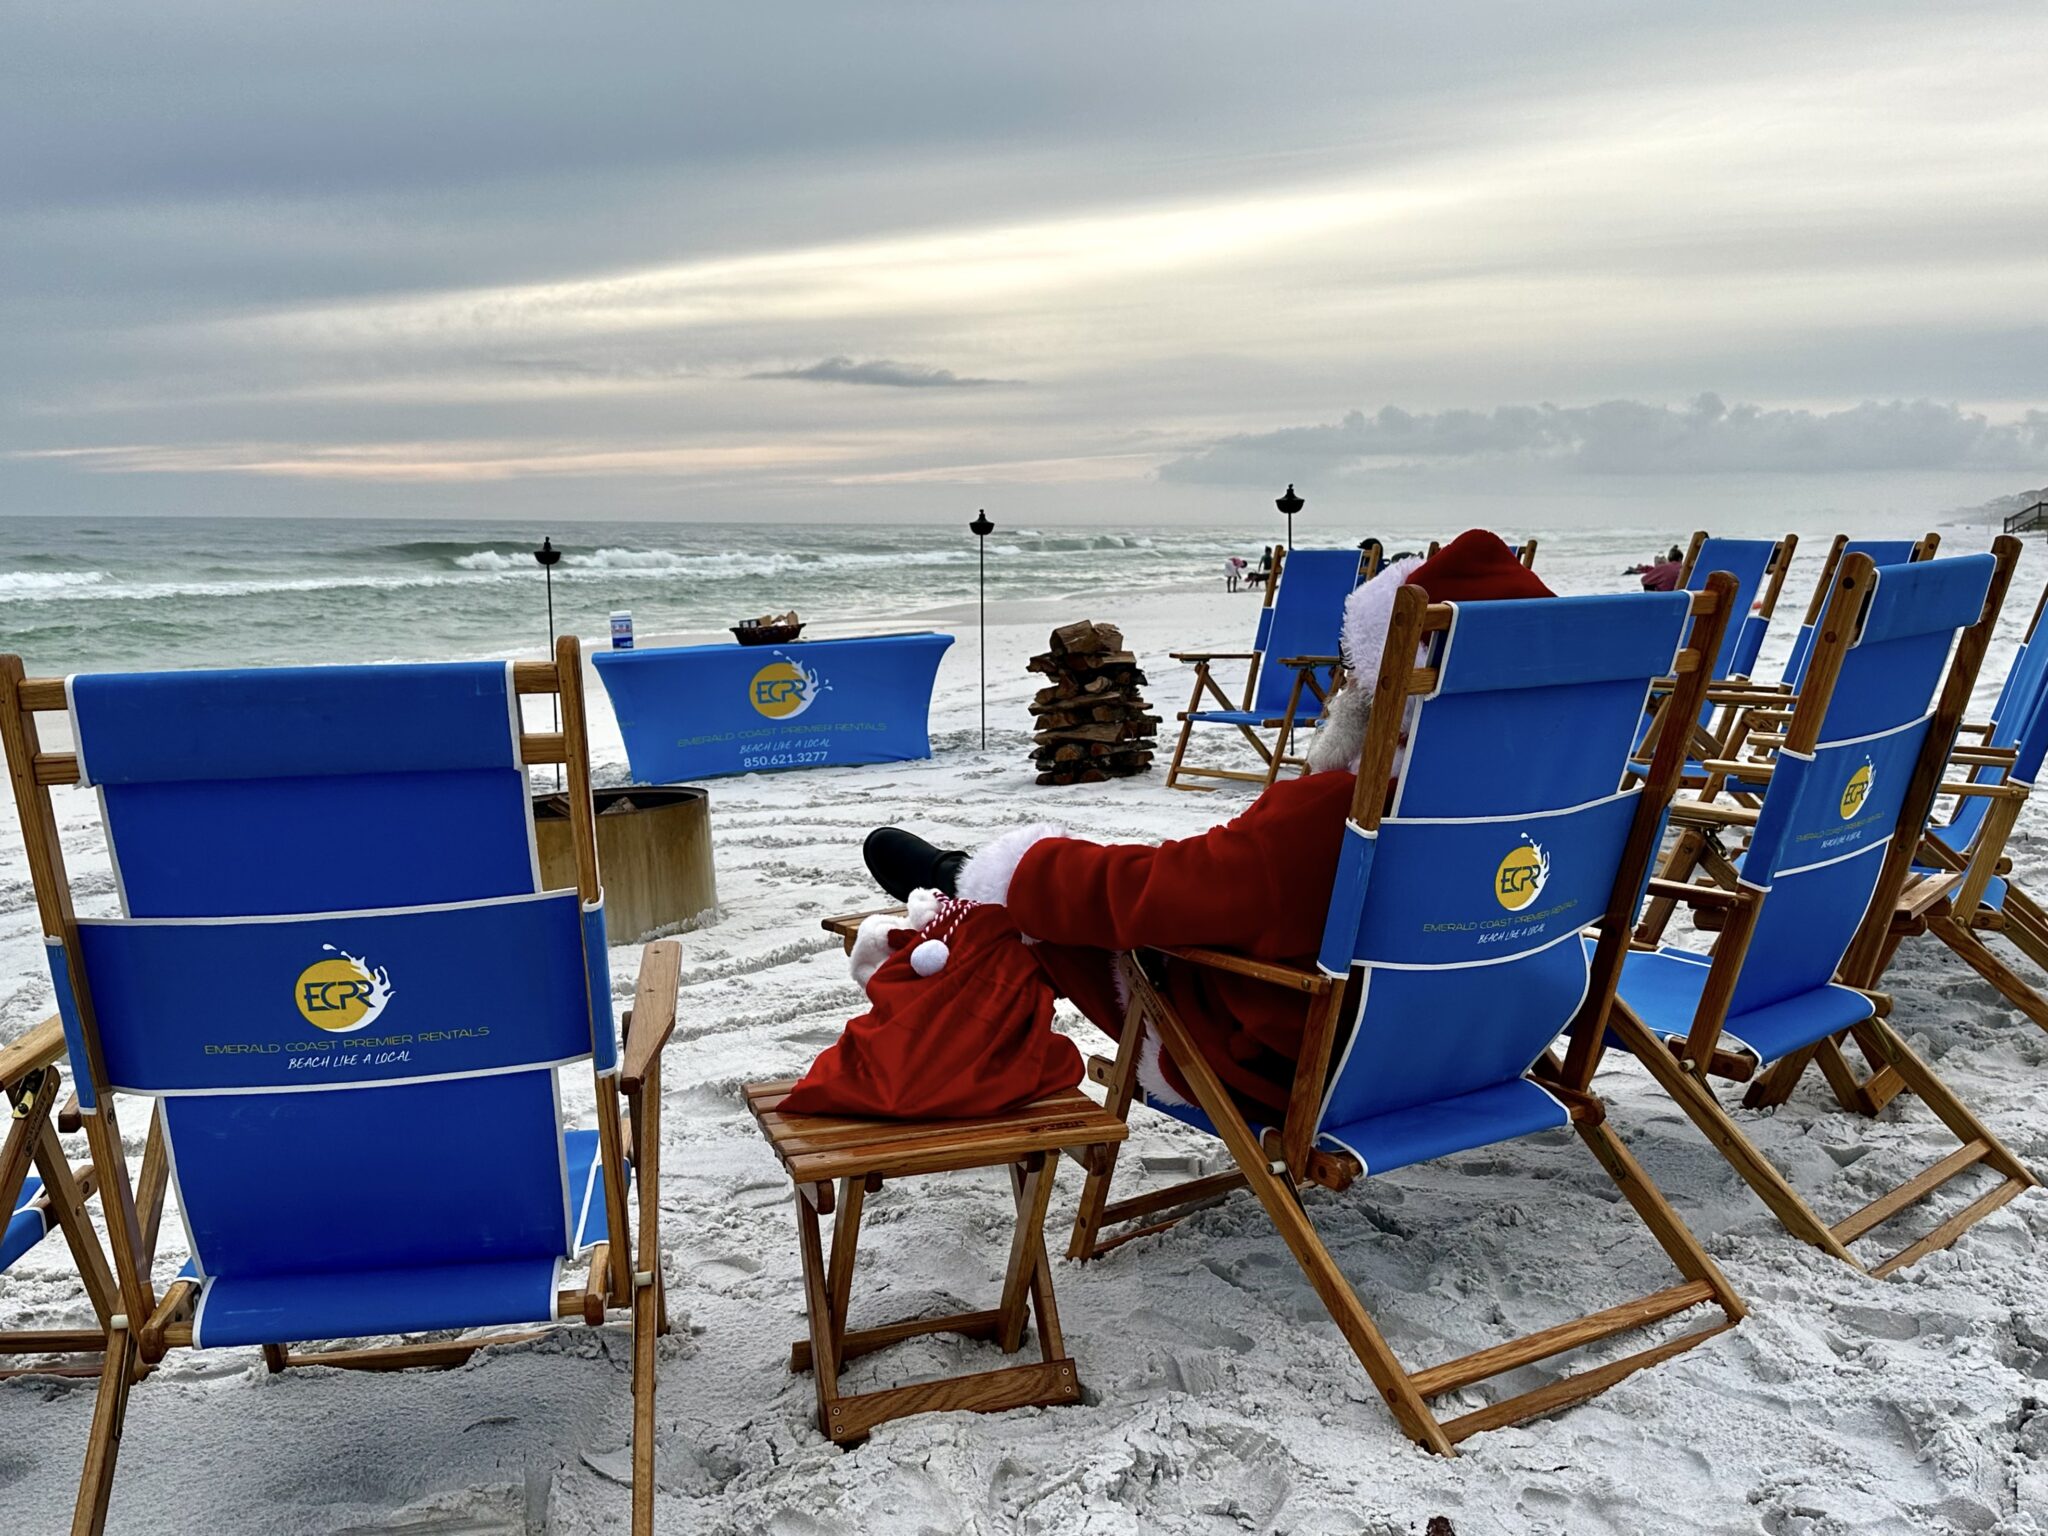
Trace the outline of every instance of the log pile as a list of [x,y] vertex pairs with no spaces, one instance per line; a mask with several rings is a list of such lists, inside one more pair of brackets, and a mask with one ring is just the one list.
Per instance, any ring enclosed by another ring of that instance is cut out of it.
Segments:
[[1048,651],[1030,660],[1028,669],[1051,679],[1032,699],[1037,783],[1044,785],[1101,782],[1150,770],[1159,720],[1139,690],[1147,679],[1116,626],[1085,620],[1053,630]]

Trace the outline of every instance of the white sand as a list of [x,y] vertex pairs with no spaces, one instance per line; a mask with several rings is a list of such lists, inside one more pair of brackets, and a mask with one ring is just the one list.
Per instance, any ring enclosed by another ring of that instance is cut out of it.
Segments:
[[[1085,1268],[1056,1266],[1063,1320],[1089,1392],[1080,1408],[899,1421],[847,1454],[817,1434],[810,1380],[787,1372],[787,1344],[804,1331],[788,1188],[740,1101],[744,1081],[798,1072],[862,1003],[818,917],[874,902],[857,850],[869,826],[900,821],[954,846],[1048,817],[1104,839],[1179,836],[1235,813],[1249,794],[1169,795],[1160,778],[1041,791],[1025,769],[1023,661],[1066,610],[1014,611],[991,631],[991,745],[978,748],[972,620],[941,673],[932,762],[715,781],[712,790],[722,920],[684,937],[687,969],[664,1106],[663,1239],[677,1334],[661,1351],[659,1528],[675,1532],[1418,1532],[1439,1513],[1463,1536],[1492,1532],[2042,1533],[2048,1525],[2048,1302],[2038,1267],[2048,1239],[2048,1196],[2028,1195],[1903,1276],[1876,1283],[1794,1242],[1638,1068],[1619,1061],[1601,1079],[1616,1125],[1755,1310],[1740,1328],[1553,1420],[1478,1438],[1453,1462],[1428,1457],[1400,1436],[1317,1301],[1247,1196]],[[134,1391],[109,1529],[133,1533],[588,1532],[624,1529],[629,1348],[625,1330],[571,1328],[442,1374],[265,1373],[253,1351],[181,1354]],[[1659,1253],[1580,1145],[1557,1134],[1484,1150],[1309,1199],[1311,1212],[1403,1358],[1415,1367],[1669,1283]],[[2048,1040],[1929,938],[1910,944],[1890,976],[1902,1029],[2024,1159],[2048,1168]],[[989,1304],[1005,1257],[1009,1195],[994,1176],[891,1186],[871,1203],[854,1320]],[[1928,1111],[1908,1098],[1873,1123],[1839,1113],[1816,1079],[1777,1114],[1748,1118],[1757,1139],[1829,1216],[1843,1213],[1949,1147]],[[93,1400],[90,1386],[26,1380],[0,1384],[0,1532],[66,1529]],[[1170,714],[1187,687],[1166,649],[1245,644],[1256,599],[1217,592],[1150,598],[1114,615],[1151,666],[1153,699]],[[9,814],[0,844],[0,1040],[18,1034],[51,1007],[17,827]],[[89,1319],[55,1239],[0,1281],[0,1325],[52,1325]],[[1218,1164],[1219,1145],[1140,1110],[1123,1169],[1155,1182]],[[855,1389],[1001,1360],[992,1347],[931,1340],[855,1364]],[[61,812],[92,911],[113,910],[88,797],[67,793]],[[2013,851],[2023,874],[2048,887],[2048,820],[2030,808]],[[2028,564],[1991,670],[2001,670],[2044,572]],[[1545,572],[1567,591],[1621,587],[1604,560]],[[1080,1182],[1070,1165],[1055,1197],[1050,1240],[1059,1252]],[[626,777],[609,715],[600,715],[597,752],[613,782]],[[614,991],[624,997],[639,957],[613,951]],[[1810,557],[1787,590],[1793,620],[1812,578]],[[1092,1050],[1101,1039],[1063,1008],[1061,1024]],[[158,1279],[183,1261],[172,1220]]]

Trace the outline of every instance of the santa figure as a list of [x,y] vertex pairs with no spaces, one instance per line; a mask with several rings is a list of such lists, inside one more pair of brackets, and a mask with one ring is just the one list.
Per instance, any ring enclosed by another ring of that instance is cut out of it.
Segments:
[[[898,828],[881,828],[867,839],[866,858],[879,883],[901,899],[924,887],[1003,907],[1053,986],[1110,1036],[1118,1036],[1125,1020],[1117,957],[1125,951],[1209,945],[1265,960],[1312,965],[1320,945],[1379,663],[1398,587],[1415,584],[1434,602],[1553,596],[1496,535],[1473,529],[1429,557],[1398,560],[1350,596],[1342,624],[1342,650],[1351,684],[1335,693],[1311,743],[1305,776],[1277,781],[1237,818],[1197,835],[1160,844],[1100,844],[1046,823],[1008,831],[973,853],[942,851]],[[1161,985],[1210,1065],[1255,1118],[1283,1112],[1308,1017],[1303,996],[1245,976],[1166,960]],[[1192,1103],[1192,1092],[1151,1032],[1140,1048],[1140,1078],[1148,1095],[1168,1102]],[[876,959],[856,949],[857,977]]]

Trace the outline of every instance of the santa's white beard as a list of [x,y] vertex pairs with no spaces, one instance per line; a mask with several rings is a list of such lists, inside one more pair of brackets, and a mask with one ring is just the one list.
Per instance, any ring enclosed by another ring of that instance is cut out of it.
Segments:
[[1333,697],[1313,734],[1305,756],[1310,774],[1328,771],[1355,771],[1360,760],[1371,714],[1372,696],[1369,690],[1348,685]]

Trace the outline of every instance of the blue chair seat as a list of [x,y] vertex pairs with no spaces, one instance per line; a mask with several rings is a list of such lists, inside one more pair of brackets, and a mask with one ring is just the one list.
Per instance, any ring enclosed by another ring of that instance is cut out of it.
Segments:
[[[1873,1015],[1873,1004],[1860,993],[1831,983],[1804,994],[1749,1011],[1728,1015],[1719,1038],[1720,1048],[1767,1065]],[[1707,957],[1684,951],[1665,949],[1653,952],[1633,951],[1625,957],[1621,985],[1622,997],[1650,1031],[1666,1039],[1683,1039],[1689,1033],[1710,969]]]
[[32,1174],[26,1177],[19,1197],[0,1236],[0,1271],[4,1271],[46,1235],[49,1223],[45,1211],[32,1205],[42,1188],[40,1180]]
[[1450,1098],[1370,1116],[1344,1125],[1323,1127],[1321,1138],[1344,1148],[1358,1159],[1368,1176],[1569,1124],[1569,1114],[1558,1100],[1528,1079],[1512,1079]]
[[[551,1257],[409,1269],[285,1274],[212,1279],[206,1283],[193,1336],[199,1348],[355,1338],[553,1320],[559,1264]],[[607,1239],[607,1220],[596,1130],[567,1130],[564,1145],[577,1253]],[[180,1278],[198,1278],[195,1265],[187,1261]]]
[[365,1271],[343,1271],[218,1278],[204,1283],[192,1339],[196,1347],[208,1348],[356,1338],[510,1324],[543,1324],[554,1320],[559,1261],[549,1256],[505,1261]]

